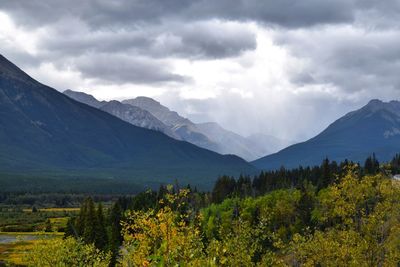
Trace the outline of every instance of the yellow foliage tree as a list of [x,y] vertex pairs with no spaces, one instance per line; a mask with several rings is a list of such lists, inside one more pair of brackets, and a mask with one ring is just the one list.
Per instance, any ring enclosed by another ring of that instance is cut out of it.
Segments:
[[176,194],[168,193],[164,200],[160,201],[161,208],[157,211],[152,210],[146,211],[130,211],[127,216],[127,220],[123,223],[124,243],[124,249],[122,252],[121,264],[124,266],[175,266],[181,264],[196,266],[202,266],[204,263],[203,245],[201,239],[199,228],[188,220],[189,214],[178,212],[185,204],[185,200],[188,194],[188,190],[181,190]]
[[293,237],[286,260],[290,265],[313,266],[317,265],[324,266],[396,266],[400,261],[400,189],[398,185],[386,176],[381,174],[370,176],[359,177],[351,170],[339,183],[331,186],[319,193],[317,207],[313,213],[314,219],[323,231],[317,231],[313,234],[301,236],[297,234]]

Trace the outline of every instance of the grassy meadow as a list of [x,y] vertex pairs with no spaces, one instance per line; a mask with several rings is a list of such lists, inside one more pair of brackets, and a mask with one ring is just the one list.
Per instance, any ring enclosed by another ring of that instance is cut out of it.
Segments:
[[0,265],[5,264],[13,266],[24,266],[24,254],[35,246],[36,242],[57,238],[62,238],[64,234],[64,230],[70,217],[79,213],[79,208],[73,207],[55,207],[35,208],[24,205],[6,205],[0,205]]

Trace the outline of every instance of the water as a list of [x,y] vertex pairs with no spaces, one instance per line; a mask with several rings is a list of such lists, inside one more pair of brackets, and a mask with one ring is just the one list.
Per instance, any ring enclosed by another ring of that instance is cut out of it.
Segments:
[[41,238],[45,237],[44,236],[34,235],[18,235],[6,234],[4,235],[0,234],[0,244],[6,244],[13,243],[19,241],[26,241],[35,240]]

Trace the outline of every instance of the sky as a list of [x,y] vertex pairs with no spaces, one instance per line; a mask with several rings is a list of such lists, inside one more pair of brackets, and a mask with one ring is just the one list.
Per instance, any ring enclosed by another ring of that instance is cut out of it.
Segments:
[[311,138],[341,116],[366,104],[370,99],[394,100],[400,98],[400,0],[325,0],[179,0],[86,0],[1,0],[0,5],[0,53],[16,64],[34,78],[61,91],[69,89],[90,93],[100,100],[125,99],[141,96],[149,96],[196,122],[215,121],[224,127],[246,136],[257,133],[263,133],[290,140],[299,141]]

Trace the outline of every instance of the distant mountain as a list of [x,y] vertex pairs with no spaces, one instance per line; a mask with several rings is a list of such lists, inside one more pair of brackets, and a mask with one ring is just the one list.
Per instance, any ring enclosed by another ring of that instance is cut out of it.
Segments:
[[114,100],[109,102],[105,101],[99,101],[94,97],[92,95],[80,92],[69,90],[62,92],[68,96],[75,100],[86,104],[93,107],[98,108],[123,120],[136,126],[158,131],[162,132],[167,135],[176,139],[181,140],[178,136],[171,131],[170,127],[167,126],[155,117],[149,112],[138,107],[122,103]]
[[176,112],[171,110],[164,106],[160,104],[160,102],[148,97],[138,97],[134,99],[130,99],[122,101],[123,103],[139,107],[150,112],[153,115],[165,124],[174,127],[182,125],[196,125],[188,119],[181,116]]
[[176,112],[169,109],[153,99],[146,97],[136,97],[138,98],[121,101],[124,103],[139,107],[148,111],[165,124],[170,126],[172,131],[183,140],[190,142],[198,146],[212,150],[222,154],[235,154],[247,160],[253,160],[266,154],[275,152],[289,144],[289,142],[265,135],[251,136],[247,138],[233,132],[225,129],[218,124],[214,122],[201,123],[197,124],[181,116]]
[[[198,130],[204,134],[209,138],[215,142],[220,145],[220,153],[227,154],[227,153],[239,155],[244,158],[249,160],[253,160],[262,156],[262,155],[269,154],[275,152],[284,147],[287,143],[271,136],[263,135],[261,134],[248,137],[244,137],[240,135],[222,128],[219,124],[212,122],[202,123],[196,125]],[[277,150],[276,147],[280,147]]]
[[[132,125],[105,112],[74,100],[34,80],[5,58],[0,55],[0,181],[8,181],[6,177],[14,177],[20,175],[32,177],[47,177],[61,181],[80,179],[86,181],[93,179],[103,179],[109,183],[120,181],[129,181],[133,190],[140,190],[147,186],[156,186],[160,183],[171,183],[177,178],[181,184],[189,183],[206,188],[210,188],[217,176],[223,174],[236,175],[240,173],[250,173],[255,170],[252,166],[237,156],[223,156],[214,152],[200,148],[189,143],[173,139],[161,133]],[[26,179],[16,183],[26,185]],[[2,191],[7,183],[2,182]]]
[[306,166],[320,164],[323,158],[327,157],[331,160],[340,161],[346,159],[357,161],[362,161],[374,152],[379,160],[390,160],[394,155],[400,151],[400,102],[396,101],[387,102],[383,102],[379,100],[372,100],[365,106],[358,110],[351,112],[334,122],[322,132],[313,138],[305,142],[293,145],[282,150],[277,153],[267,156],[252,162],[256,166],[263,169],[276,169],[282,166],[289,167],[296,167],[300,165]]
[[99,108],[108,102],[103,101],[99,101],[93,96],[92,95],[81,92],[71,90],[67,89],[69,90],[65,90],[63,93],[71,98],[76,100],[80,102],[96,108]]
[[179,115],[177,112],[173,111],[162,105],[157,101],[151,98],[147,97],[136,97],[138,98],[121,101],[122,103],[131,105],[136,106],[148,111],[158,119],[166,125],[182,140],[189,142],[198,146],[220,153],[226,154],[221,151],[219,144],[210,139],[209,137],[197,129],[197,125],[190,120]]
[[178,140],[183,140],[204,148],[223,154],[232,154],[237,155],[247,160],[254,160],[264,155],[276,152],[289,144],[288,141],[281,140],[272,136],[260,134],[245,137],[225,129],[218,124],[214,122],[201,123],[197,124],[184,117],[164,106],[160,102],[148,97],[139,97],[119,102],[114,100],[109,102],[105,101],[99,101],[91,95],[81,92],[67,90],[63,93],[76,100],[94,107],[96,107],[137,126],[160,131]]

